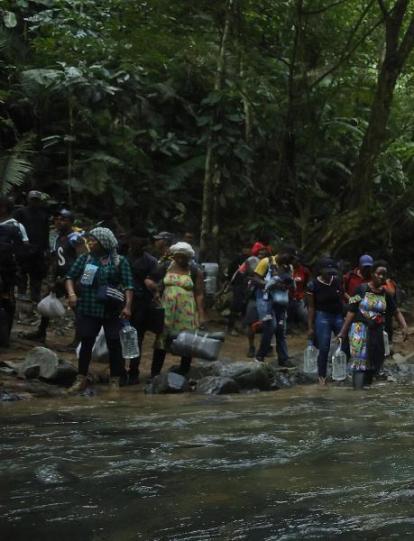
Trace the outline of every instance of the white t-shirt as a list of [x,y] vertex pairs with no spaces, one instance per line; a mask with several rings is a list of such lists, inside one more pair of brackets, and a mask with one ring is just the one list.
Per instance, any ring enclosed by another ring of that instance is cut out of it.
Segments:
[[19,228],[23,242],[29,242],[29,241],[26,230],[24,225],[19,222],[15,219],[13,217],[2,222],[0,222],[0,225],[5,225],[10,224],[14,225]]

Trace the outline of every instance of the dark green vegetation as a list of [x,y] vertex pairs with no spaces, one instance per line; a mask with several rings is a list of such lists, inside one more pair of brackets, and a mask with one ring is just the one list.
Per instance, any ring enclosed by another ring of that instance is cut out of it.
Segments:
[[406,0],[146,0],[5,0],[1,3],[0,66],[0,162],[3,192],[13,191],[20,183],[40,189],[94,216],[115,209],[124,222],[139,216],[150,226],[201,229],[202,245],[212,255],[219,246],[233,245],[245,236],[267,226],[273,233],[293,241],[313,255],[324,250],[346,256],[365,247],[402,260],[407,240],[412,236],[414,210],[410,206],[414,190],[413,83],[414,7]]

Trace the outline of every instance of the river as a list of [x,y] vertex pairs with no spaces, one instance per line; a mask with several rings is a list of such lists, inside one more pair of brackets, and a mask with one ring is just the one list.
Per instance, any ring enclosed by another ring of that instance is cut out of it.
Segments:
[[0,405],[0,540],[18,541],[247,540],[291,540],[302,539],[381,540],[414,538],[414,400],[412,387],[383,384],[368,391],[356,392],[348,388],[307,386],[270,393],[209,397],[194,395],[147,396],[126,389],[118,397],[105,393],[93,398],[72,398],[65,400],[40,400]]

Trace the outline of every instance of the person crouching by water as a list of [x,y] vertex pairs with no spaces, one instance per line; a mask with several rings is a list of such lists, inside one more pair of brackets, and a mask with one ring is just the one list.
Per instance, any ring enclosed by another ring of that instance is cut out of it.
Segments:
[[[110,365],[110,385],[112,389],[118,388],[123,365],[121,345],[119,335],[121,328],[121,318],[127,319],[131,318],[131,308],[134,285],[130,266],[125,257],[119,255],[117,251],[118,242],[111,230],[107,228],[98,227],[91,230],[88,235],[90,253],[81,255],[72,266],[66,276],[66,287],[70,306],[76,311],[76,332],[81,342],[79,357],[78,377],[69,391],[76,392],[83,390],[87,385],[87,377],[94,344],[99,331],[103,327],[108,348]],[[75,283],[79,280],[79,297],[75,290]]]
[[330,258],[322,258],[317,265],[318,273],[316,278],[310,281],[307,288],[308,314],[308,338],[319,348],[318,365],[319,384],[326,385],[327,365],[332,333],[336,336],[341,330],[343,323],[343,309],[342,298],[343,294],[342,290],[341,283],[338,277],[338,267],[336,262]]
[[[359,387],[363,384],[370,384],[374,376],[378,374],[382,368],[385,356],[384,339],[384,328],[387,314],[394,316],[400,325],[404,341],[408,338],[407,325],[403,316],[398,308],[392,295],[386,290],[387,270],[387,263],[381,260],[374,263],[372,267],[372,274],[369,282],[361,285],[357,288],[354,296],[349,299],[349,309],[344,323],[338,335],[339,339],[344,339],[349,331],[349,337],[354,386]],[[359,372],[364,378],[357,377]]]
[[[151,370],[151,377],[158,375],[163,367],[169,342],[182,331],[193,331],[205,322],[203,288],[204,284],[202,272],[194,262],[194,251],[188,243],[178,242],[170,247],[170,253],[173,261],[162,264],[158,272],[158,279],[161,284],[162,293],[161,302],[165,310],[164,329],[163,333],[157,337]],[[182,357],[179,372],[183,375],[187,374],[191,365],[192,357]]]

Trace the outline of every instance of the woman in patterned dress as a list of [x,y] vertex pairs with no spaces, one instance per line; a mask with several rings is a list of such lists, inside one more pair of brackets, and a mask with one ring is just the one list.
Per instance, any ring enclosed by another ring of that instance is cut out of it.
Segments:
[[385,356],[384,343],[384,327],[387,314],[395,317],[400,325],[404,340],[407,340],[407,325],[401,312],[397,307],[394,299],[385,288],[387,276],[387,262],[379,261],[372,266],[372,278],[367,284],[363,284],[357,288],[355,296],[349,299],[349,310],[338,338],[344,339],[349,329],[349,334],[351,357],[351,365],[354,374],[363,371],[365,383],[371,383],[373,376],[378,374],[383,365]]
[[[188,243],[178,242],[170,248],[172,259],[165,271],[163,279],[163,292],[161,302],[165,311],[164,332],[157,338],[151,370],[152,377],[160,373],[164,362],[169,341],[183,331],[189,331],[197,329],[205,321],[203,288],[204,289],[203,273],[194,262],[194,251]],[[181,357],[180,373],[184,375],[188,373],[191,363],[191,357]]]

